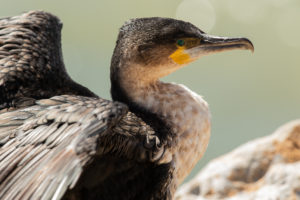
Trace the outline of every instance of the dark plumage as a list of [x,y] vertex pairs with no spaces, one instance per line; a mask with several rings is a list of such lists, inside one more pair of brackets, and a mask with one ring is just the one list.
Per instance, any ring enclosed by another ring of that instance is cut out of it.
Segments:
[[[58,18],[46,12],[32,11],[16,17],[0,19],[0,199],[125,199],[171,199],[178,185],[202,155],[207,145],[210,129],[208,108],[204,100],[180,86],[162,83],[157,80],[200,56],[193,58],[201,40],[201,52],[238,48],[253,49],[252,44],[246,38],[207,41],[207,35],[192,24],[172,19],[160,18],[148,18],[131,20],[121,28],[111,64],[111,90],[113,101],[102,99],[86,88],[73,81],[66,72],[62,59],[60,39],[61,23]],[[182,126],[175,121],[186,115],[195,114],[196,121],[191,120]],[[186,43],[184,51],[175,42],[181,37]],[[174,114],[168,112],[169,106],[176,108],[183,105]],[[175,97],[180,104],[169,104]],[[159,103],[154,107],[153,98],[158,95],[154,103]],[[192,159],[191,164],[186,163],[186,159]],[[194,130],[192,124],[198,124]]]
[[62,25],[58,18],[50,14],[41,12],[32,12],[16,17],[1,19],[0,26],[0,43],[1,47],[0,52],[0,90],[1,94],[0,99],[0,108],[9,107],[17,101],[24,97],[37,99],[48,98],[54,95],[63,94],[73,94],[87,96],[97,96],[85,88],[72,81],[66,72],[63,62],[60,42]]

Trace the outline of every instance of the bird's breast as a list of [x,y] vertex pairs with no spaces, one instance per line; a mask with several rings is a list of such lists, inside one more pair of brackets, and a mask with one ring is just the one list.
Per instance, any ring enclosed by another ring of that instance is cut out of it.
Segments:
[[161,83],[160,81],[159,85],[145,89],[143,93],[138,94],[139,90],[136,90],[137,94],[135,96],[136,103],[137,103],[154,113],[158,114],[171,129],[175,136],[173,143],[174,144],[172,148],[166,150],[163,160],[169,161],[172,158],[176,165],[175,172],[178,184],[185,178],[203,155],[207,147],[210,136],[210,114],[208,104],[204,101],[202,97],[197,94],[186,87],[185,86],[172,83]]
[[179,92],[177,105],[172,107],[178,107],[170,112],[174,112],[172,113],[169,119],[173,121],[169,123],[173,123],[172,127],[177,134],[177,139],[176,143],[174,150],[174,157],[176,164],[175,172],[175,176],[177,180],[177,184],[180,184],[183,180],[190,172],[203,155],[207,148],[210,136],[210,115],[209,108],[207,102],[203,100],[203,98],[183,85],[173,85],[178,87],[177,92]]

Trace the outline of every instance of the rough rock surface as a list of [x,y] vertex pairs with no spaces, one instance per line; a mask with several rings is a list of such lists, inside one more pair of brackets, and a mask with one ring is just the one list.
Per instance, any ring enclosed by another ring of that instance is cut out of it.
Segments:
[[295,200],[300,199],[300,119],[289,123],[281,127],[276,131],[272,135],[249,142],[245,144],[233,151],[212,161],[191,181],[181,187],[176,194],[176,200],[205,200],[209,199],[240,200]]

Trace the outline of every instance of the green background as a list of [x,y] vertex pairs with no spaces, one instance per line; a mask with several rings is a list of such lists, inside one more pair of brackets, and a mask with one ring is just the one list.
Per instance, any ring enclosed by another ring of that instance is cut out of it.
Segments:
[[223,36],[242,36],[251,39],[255,47],[255,53],[244,51],[233,51],[205,57],[165,78],[164,81],[170,81],[184,84],[194,91],[204,96],[205,100],[209,103],[212,114],[212,136],[207,152],[194,171],[193,175],[210,160],[233,149],[243,143],[255,138],[270,134],[281,124],[300,117],[300,0],[294,0],[189,0],[102,0],[98,1],[44,0],[12,0],[6,1],[0,0],[1,5],[0,12],[0,17],[17,15],[23,12],[36,9],[48,11],[58,16],[64,24],[62,35],[62,40],[64,59],[68,71],[75,80],[89,88],[101,96],[110,99],[109,88],[110,90],[109,71],[110,61],[119,27],[129,18],[157,16],[177,18],[190,21],[208,33]]

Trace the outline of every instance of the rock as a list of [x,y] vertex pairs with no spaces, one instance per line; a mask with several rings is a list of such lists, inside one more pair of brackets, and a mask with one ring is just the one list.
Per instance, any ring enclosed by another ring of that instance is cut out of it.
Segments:
[[194,179],[180,187],[176,194],[175,200],[205,200],[209,199],[240,200],[295,200],[300,199],[300,120],[296,120],[281,127],[271,135],[247,143],[239,147],[235,150],[210,162]]

